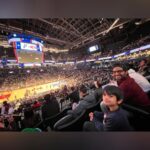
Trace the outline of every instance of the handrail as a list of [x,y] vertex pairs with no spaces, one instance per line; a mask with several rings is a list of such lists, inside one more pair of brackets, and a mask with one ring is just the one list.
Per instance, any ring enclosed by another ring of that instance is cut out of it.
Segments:
[[122,104],[122,107],[127,108],[134,111],[138,112],[145,115],[149,115],[150,117],[150,113],[146,111],[136,107],[126,104]]

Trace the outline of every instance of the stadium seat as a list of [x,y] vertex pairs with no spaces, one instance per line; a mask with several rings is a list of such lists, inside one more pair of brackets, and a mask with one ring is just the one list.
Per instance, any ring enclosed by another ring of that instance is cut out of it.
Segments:
[[45,126],[48,127],[49,126],[53,131],[53,127],[55,123],[67,114],[67,111],[71,109],[71,107],[67,107],[69,108],[65,108],[64,110],[57,114],[51,117],[45,119],[44,122]]
[[54,126],[54,130],[57,131],[82,131],[82,127],[84,122],[84,118],[86,117],[86,110],[82,112],[77,118],[73,118],[72,115],[67,115],[57,122],[56,123]]
[[126,104],[122,104],[122,108],[131,114],[128,118],[131,125],[134,129],[136,131],[150,131],[150,113],[146,111],[136,107]]
[[88,112],[99,111],[101,111],[100,105],[100,101],[97,102],[97,103],[91,106],[86,109]]
[[56,123],[54,126],[54,130],[57,131],[82,131],[83,126],[84,122],[89,120],[89,113],[98,110],[96,111],[100,111],[100,105],[99,103],[101,102],[97,102],[96,104],[88,108],[84,111],[83,112],[83,113],[76,118],[74,118],[70,115],[68,115],[62,118],[62,119],[57,122]]
[[149,98],[150,100],[150,92],[149,90],[146,94],[147,94]]

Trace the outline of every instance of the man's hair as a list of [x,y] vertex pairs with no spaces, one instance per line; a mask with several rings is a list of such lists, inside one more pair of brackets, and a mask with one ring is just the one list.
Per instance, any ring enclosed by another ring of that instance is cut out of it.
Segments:
[[93,78],[94,81],[97,81],[98,79],[97,75],[96,77],[95,75]]
[[47,102],[51,102],[53,100],[57,98],[51,93],[52,94],[47,94],[44,96],[44,100]]
[[7,105],[8,104],[6,100],[5,102],[4,100],[3,105]]
[[46,94],[44,97],[45,102],[46,101],[49,101],[51,98],[50,94]]
[[116,67],[121,67],[124,71],[128,71],[128,67],[124,64],[119,63],[115,63],[112,67],[112,69]]
[[105,92],[109,95],[115,95],[118,101],[119,100],[123,100],[123,93],[119,88],[119,87],[113,85],[110,85],[106,86],[103,90],[103,95]]
[[79,89],[79,91],[84,92],[82,93],[87,93],[87,89],[85,85],[81,85]]
[[71,88],[71,91],[74,91],[75,89],[75,87],[73,85]]

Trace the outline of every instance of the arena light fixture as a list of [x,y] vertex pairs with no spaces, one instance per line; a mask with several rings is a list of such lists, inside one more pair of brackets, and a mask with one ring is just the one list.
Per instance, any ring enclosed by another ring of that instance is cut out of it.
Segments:
[[14,34],[12,35],[15,37],[18,35]]
[[9,71],[10,75],[11,74],[15,73],[13,71]]
[[30,73],[30,70],[27,70],[27,73]]
[[140,22],[135,22],[135,25],[140,25],[142,23]]

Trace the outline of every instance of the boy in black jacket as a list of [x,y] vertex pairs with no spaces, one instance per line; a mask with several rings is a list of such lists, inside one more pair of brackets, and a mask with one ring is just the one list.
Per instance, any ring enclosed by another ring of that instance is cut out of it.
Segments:
[[114,86],[106,86],[103,91],[102,99],[105,107],[106,105],[107,109],[102,109],[103,112],[93,112],[89,114],[90,118],[90,122],[85,122],[83,127],[84,131],[130,131],[131,129],[131,127],[128,121],[127,117],[125,113],[120,107],[119,105],[121,104],[123,100],[123,96],[122,92],[118,87]]

